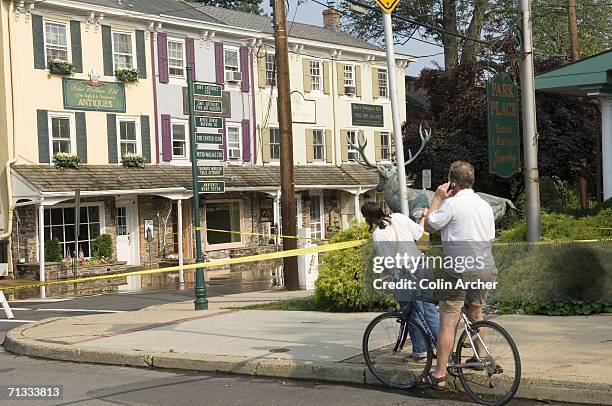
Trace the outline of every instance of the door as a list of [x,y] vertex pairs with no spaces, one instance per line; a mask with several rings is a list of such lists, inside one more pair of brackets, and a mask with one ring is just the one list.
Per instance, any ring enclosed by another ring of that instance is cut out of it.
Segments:
[[117,204],[116,209],[117,248],[117,261],[127,262],[128,265],[140,265],[139,244],[138,215],[137,208],[137,202],[135,198],[128,201],[122,202]]

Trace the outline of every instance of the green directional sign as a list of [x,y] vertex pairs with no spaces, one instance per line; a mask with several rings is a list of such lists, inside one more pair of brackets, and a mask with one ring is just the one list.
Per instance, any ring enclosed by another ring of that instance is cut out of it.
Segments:
[[206,160],[222,160],[223,158],[223,150],[217,149],[201,149],[203,150],[198,150],[196,151],[197,159]]
[[222,134],[204,133],[196,133],[196,143],[199,144],[203,144],[208,145],[212,144],[215,145],[219,145],[223,144],[223,138]]
[[488,127],[489,151],[489,172],[507,178],[521,171],[519,116],[518,89],[510,76],[503,74],[497,74],[487,83]]
[[224,167],[222,166],[206,165],[202,165],[197,167],[198,171],[198,176],[201,177],[217,177],[224,176]]
[[222,89],[220,85],[213,84],[201,82],[194,82],[193,87],[194,95],[207,96],[221,97]]
[[223,181],[206,181],[204,182],[199,182],[199,193],[224,193],[225,191],[225,182]]
[[195,113],[222,114],[222,102],[220,101],[194,99],[194,109]]
[[198,127],[204,128],[219,129],[223,128],[223,121],[221,117],[212,117],[200,116],[196,116],[195,119],[195,126]]

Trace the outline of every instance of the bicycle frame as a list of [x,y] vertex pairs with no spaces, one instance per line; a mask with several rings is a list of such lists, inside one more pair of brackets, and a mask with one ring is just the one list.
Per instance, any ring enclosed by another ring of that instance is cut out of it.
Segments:
[[[462,309],[461,313],[461,319],[463,322],[463,329],[468,339],[473,352],[478,362],[472,362],[456,364],[452,363],[453,354],[451,354],[451,358],[447,364],[447,368],[459,368],[480,367],[485,365],[482,359],[477,350],[473,337],[477,337],[479,342],[482,347],[486,352],[486,356],[491,357],[491,353],[485,344],[481,336],[479,331],[472,326],[472,322],[468,317],[466,313]],[[457,373],[452,373],[454,376]]]

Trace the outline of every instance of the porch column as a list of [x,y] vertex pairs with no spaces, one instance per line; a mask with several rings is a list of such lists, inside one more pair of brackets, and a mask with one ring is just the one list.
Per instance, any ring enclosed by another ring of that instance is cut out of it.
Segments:
[[602,125],[602,163],[603,185],[603,197],[604,201],[608,199],[612,198],[612,97],[601,97]]
[[[281,191],[277,189],[273,202],[273,217],[275,230],[275,234],[278,235],[279,234],[280,222],[280,205]],[[275,238],[275,240],[277,244],[280,242],[280,238]]]
[[356,192],[354,196],[355,214],[355,218],[357,222],[358,222],[362,221],[362,217],[360,209],[360,197],[362,193],[362,189],[360,187],[357,192]]
[[[41,203],[38,206],[38,229],[39,251],[39,282],[45,282],[46,278],[45,269],[45,253],[44,230],[44,207]],[[42,286],[40,289],[40,297],[45,299],[46,295],[46,287]]]
[[184,285],[184,281],[183,258],[183,235],[182,212],[182,200],[178,198],[177,203],[177,216],[178,238],[178,244],[179,276],[179,283],[181,287]]

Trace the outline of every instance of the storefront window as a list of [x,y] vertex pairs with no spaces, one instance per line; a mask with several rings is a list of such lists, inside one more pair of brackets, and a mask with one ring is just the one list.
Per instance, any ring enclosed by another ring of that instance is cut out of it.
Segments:
[[[226,201],[228,202],[206,203],[206,225],[207,229],[212,229],[232,231],[241,231],[241,223],[240,202],[236,201]],[[241,235],[236,233],[230,233],[211,231],[207,230],[207,240],[209,245],[220,244],[240,243],[241,239]]]
[[[44,240],[58,239],[62,246],[62,250],[64,258],[69,252],[73,257],[76,251],[77,257],[79,251],[75,249],[75,207],[65,207],[63,208],[53,208],[45,209],[44,214]],[[101,234],[100,206],[89,206],[80,208],[80,227],[78,244],[78,248],[82,250],[85,257],[89,257],[93,256],[92,245],[93,240]]]

